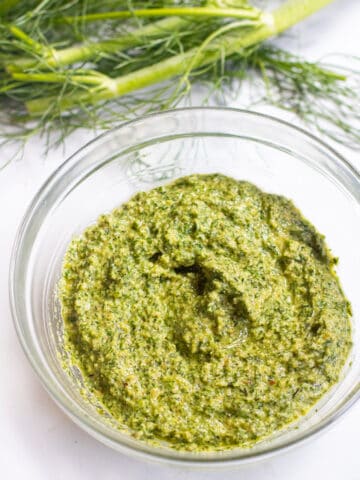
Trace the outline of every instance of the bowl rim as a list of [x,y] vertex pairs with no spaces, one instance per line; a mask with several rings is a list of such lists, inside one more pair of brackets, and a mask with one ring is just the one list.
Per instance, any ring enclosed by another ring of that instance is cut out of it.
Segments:
[[[278,124],[295,131],[319,145],[332,154],[341,165],[350,171],[360,186],[360,172],[346,158],[330,145],[307,130],[284,120],[271,115],[244,109],[225,107],[199,107],[195,106],[166,110],[145,115],[122,123],[101,133],[78,149],[55,169],[46,179],[34,195],[23,216],[16,233],[11,253],[9,272],[9,294],[11,314],[16,333],[25,355],[40,381],[42,385],[62,411],[82,429],[101,442],[119,451],[129,455],[153,461],[181,466],[201,466],[206,467],[233,466],[243,464],[270,457],[281,452],[286,452],[294,447],[320,435],[343,416],[357,401],[360,397],[360,382],[358,382],[337,411],[315,426],[309,431],[285,444],[271,447],[262,452],[252,452],[251,449],[240,457],[216,458],[195,457],[184,458],[176,455],[177,451],[161,451],[155,446],[151,446],[152,451],[120,442],[114,438],[110,438],[97,428],[96,424],[86,417],[79,415],[71,410],[38,364],[31,351],[26,339],[21,330],[21,321],[17,313],[17,300],[15,279],[18,253],[40,199],[54,179],[62,176],[63,171],[78,160],[78,156],[83,154],[102,139],[130,125],[136,124],[140,121],[173,114],[178,115],[189,111],[226,113],[231,112],[251,117],[255,117]],[[331,163],[335,159],[331,158]]]

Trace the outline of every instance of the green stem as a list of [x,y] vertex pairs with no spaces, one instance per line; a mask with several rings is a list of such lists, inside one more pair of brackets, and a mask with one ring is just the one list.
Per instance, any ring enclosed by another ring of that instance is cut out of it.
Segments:
[[[289,0],[269,14],[264,14],[262,18],[263,24],[258,28],[248,31],[243,31],[241,35],[237,35],[232,31],[213,41],[209,47],[199,54],[197,47],[182,54],[177,55],[153,65],[139,70],[118,78],[111,79],[111,86],[105,85],[103,89],[76,95],[69,95],[58,102],[58,108],[64,111],[76,107],[77,105],[92,104],[105,100],[109,100],[169,79],[186,73],[189,63],[196,57],[193,68],[205,66],[217,62],[222,56],[228,56],[254,45],[282,32],[333,1],[334,0]],[[30,114],[35,116],[40,115],[49,110],[55,101],[55,97],[46,97],[27,102],[26,106]]]
[[7,61],[6,70],[10,73],[16,72],[37,66],[39,68],[49,68],[65,66],[78,62],[83,62],[93,58],[104,53],[114,53],[118,52],[141,45],[147,40],[159,38],[168,33],[172,33],[181,29],[188,24],[187,20],[176,17],[162,19],[137,29],[127,34],[112,39],[99,42],[90,42],[58,50],[53,49],[41,60],[28,58],[12,59]]
[[49,83],[63,83],[67,81],[73,84],[86,85],[103,85],[104,81],[107,82],[110,80],[108,76],[102,75],[97,72],[93,72],[93,74],[90,70],[87,74],[72,74],[66,75],[66,74],[46,72],[40,73],[30,73],[14,72],[12,75],[13,80],[24,82]]
[[14,25],[10,25],[12,26],[9,26],[9,30],[12,34],[12,35],[20,40],[30,47],[37,53],[47,53],[50,49],[47,47],[38,42],[33,39],[22,30],[18,27]]
[[[208,7],[169,7],[167,8],[149,8],[133,10],[127,10],[89,14],[81,16],[81,22],[87,22],[100,21],[112,19],[125,19],[135,17],[164,17],[175,16],[180,17],[184,16],[191,17],[218,17],[227,18],[250,19],[254,19],[258,18],[260,14],[260,10],[253,8],[249,9],[245,8],[230,8]],[[58,23],[75,23],[79,21],[78,17],[67,16],[59,18]]]
[[[33,39],[22,30],[18,27],[14,25],[10,25],[8,28],[14,37],[22,41],[25,45],[29,46],[34,53],[42,58],[47,58],[52,56],[54,52],[52,48],[44,45],[38,42]],[[38,64],[39,60],[30,59],[26,58],[20,58],[14,59],[10,57],[4,64],[4,68],[8,73],[12,73],[13,71],[17,71],[23,67],[25,68],[34,66]]]
[[274,22],[276,29],[276,33],[280,33],[313,14],[334,1],[335,0],[289,0],[279,7],[273,12]]

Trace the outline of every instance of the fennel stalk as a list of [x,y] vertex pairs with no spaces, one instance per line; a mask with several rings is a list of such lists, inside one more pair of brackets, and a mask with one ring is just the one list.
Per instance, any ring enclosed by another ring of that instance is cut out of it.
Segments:
[[18,138],[26,138],[33,133],[46,133],[57,131],[61,139],[76,128],[107,128],[137,115],[174,106],[191,91],[192,86],[200,83],[206,87],[207,97],[233,94],[246,76],[251,84],[254,72],[263,82],[266,101],[296,113],[301,119],[339,141],[355,145],[360,143],[359,114],[359,75],[355,72],[343,72],[296,57],[273,47],[267,41],[328,4],[332,0],[285,0],[281,6],[270,12],[262,11],[252,6],[245,0],[183,0],[181,9],[177,0],[154,0],[148,9],[149,3],[141,0],[65,0],[60,4],[55,0],[27,0],[27,2],[16,2],[4,13],[0,12],[0,34],[3,38],[0,47],[0,121],[18,129]]
[[[186,73],[190,61],[193,69],[217,62],[221,56],[229,56],[237,52],[258,44],[269,38],[279,34],[333,1],[334,0],[289,0],[285,3],[270,13],[263,13],[258,22],[254,22],[253,28],[246,26],[244,31],[240,34],[230,32],[216,39],[206,48],[198,54],[198,48],[193,48],[181,54],[172,57],[156,64],[116,78],[106,77],[93,89],[84,93],[69,95],[57,102],[57,109],[68,110],[79,105],[91,104],[118,97]],[[26,102],[26,106],[30,115],[36,116],[45,114],[57,99],[53,97],[46,97]],[[37,81],[48,81],[48,77],[44,74]],[[59,82],[64,81],[64,77],[59,76]]]

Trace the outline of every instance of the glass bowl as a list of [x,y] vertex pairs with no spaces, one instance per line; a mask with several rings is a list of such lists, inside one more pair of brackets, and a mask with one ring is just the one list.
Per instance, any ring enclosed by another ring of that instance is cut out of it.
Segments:
[[[221,466],[259,459],[285,449],[321,431],[348,410],[359,396],[360,354],[359,322],[360,316],[359,274],[360,270],[360,175],[334,150],[310,134],[272,117],[235,109],[191,108],[159,113],[126,123],[100,136],[85,146],[58,168],[36,195],[23,220],[14,245],[10,275],[10,290],[12,309],[17,332],[26,354],[45,387],[62,409],[82,428],[101,441],[119,451],[149,459],[194,466]],[[69,241],[97,219],[99,214],[110,211],[140,190],[150,189],[182,175],[215,172],[250,181],[266,191],[290,197],[309,220],[324,234],[333,253],[340,258],[338,271],[345,293],[353,306],[353,350],[339,383],[301,420],[250,449],[238,449],[222,452],[194,453],[174,451],[165,445],[154,447],[120,432],[80,395],[81,375],[74,368],[69,375],[63,369],[62,323],[56,292],[63,256]]]

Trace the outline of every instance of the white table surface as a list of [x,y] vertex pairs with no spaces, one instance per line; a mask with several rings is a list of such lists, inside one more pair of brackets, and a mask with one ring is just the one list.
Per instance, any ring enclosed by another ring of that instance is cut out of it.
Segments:
[[[60,150],[53,152],[46,158],[41,157],[43,145],[41,140],[35,139],[27,146],[23,158],[8,165],[0,174],[0,295],[1,315],[0,352],[0,479],[54,480],[97,479],[107,480],[116,479],[137,480],[158,479],[223,479],[271,480],[335,479],[360,480],[359,428],[360,424],[360,403],[354,406],[350,412],[320,437],[287,453],[261,463],[247,466],[235,471],[209,473],[171,468],[163,466],[146,464],[113,451],[99,443],[72,423],[59,409],[44,390],[28,363],[22,351],[13,328],[8,299],[8,268],[11,249],[17,227],[32,197],[49,174],[70,154],[93,136],[89,133],[77,132],[67,143],[66,151]],[[337,52],[359,55],[360,37],[360,0],[339,0],[294,29],[282,42],[311,59],[316,59],[327,54]],[[359,153],[337,146],[339,150],[352,162],[360,166]],[[0,151],[0,165],[11,152],[3,147]],[[231,106],[243,106],[234,101]]]

